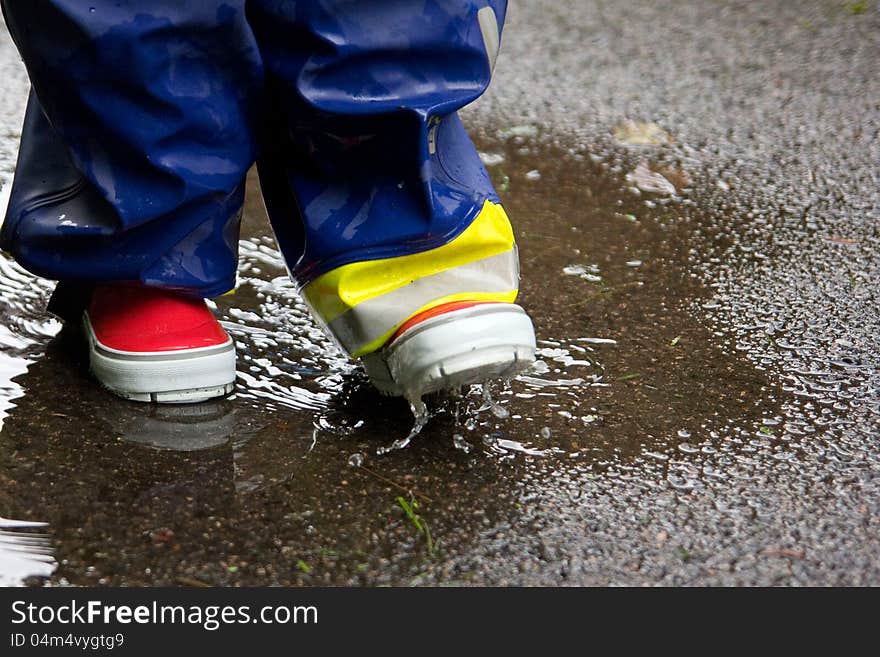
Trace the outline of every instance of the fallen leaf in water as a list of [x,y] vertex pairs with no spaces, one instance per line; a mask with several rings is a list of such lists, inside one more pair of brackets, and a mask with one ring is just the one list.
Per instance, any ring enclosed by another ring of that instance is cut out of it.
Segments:
[[679,190],[681,190],[691,186],[692,181],[686,172],[680,169],[672,167],[664,167],[657,170],[662,175],[674,185]]
[[670,144],[675,141],[673,137],[655,123],[651,122],[646,122],[634,121],[630,119],[625,119],[614,128],[613,135],[618,142],[629,145],[642,146],[657,146]]
[[626,175],[626,180],[642,191],[670,195],[676,194],[676,189],[674,185],[661,174],[652,170],[643,162],[638,164],[635,170]]

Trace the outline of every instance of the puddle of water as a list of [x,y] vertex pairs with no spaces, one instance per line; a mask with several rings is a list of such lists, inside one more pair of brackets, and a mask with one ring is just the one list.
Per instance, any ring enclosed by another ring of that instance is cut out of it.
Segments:
[[[25,341],[1,353],[32,362],[9,373],[19,395],[0,433],[0,475],[9,481],[0,511],[15,518],[37,513],[51,523],[60,565],[50,580],[82,584],[227,584],[416,583],[424,581],[500,581],[493,565],[506,550],[527,558],[538,527],[550,521],[540,499],[561,495],[596,503],[590,492],[600,482],[638,481],[680,492],[699,490],[711,473],[710,454],[679,451],[682,442],[719,453],[776,409],[765,410],[761,376],[721,350],[688,312],[689,302],[705,294],[683,265],[687,260],[686,227],[668,205],[650,208],[600,167],[553,151],[521,153],[516,142],[530,137],[514,134],[510,143],[483,150],[504,154],[492,168],[494,176],[510,180],[504,201],[515,222],[522,255],[522,303],[531,311],[540,341],[535,368],[493,388],[473,386],[459,396],[431,397],[413,413],[405,400],[382,397],[314,324],[290,282],[264,219],[253,183],[245,215],[239,287],[234,295],[216,300],[216,310],[239,350],[238,387],[232,399],[188,413],[120,402],[92,383],[82,369],[85,357],[75,334],[47,338],[58,329],[40,313],[49,287],[6,265],[0,283],[11,288],[3,310],[12,338]],[[398,496],[419,501],[419,511],[441,548],[428,550],[396,502]],[[527,177],[540,163],[541,181]],[[396,442],[407,447],[377,455]],[[683,427],[692,434],[685,442],[677,434]]]
[[[878,188],[871,161],[873,111],[838,112],[827,94],[795,94],[777,121],[766,121],[766,106],[740,103],[743,88],[763,88],[769,78],[807,89],[831,83],[834,98],[876,98],[870,32],[844,21],[824,21],[821,6],[806,11],[831,41],[845,33],[856,49],[840,49],[837,64],[788,15],[777,15],[785,45],[757,53],[771,66],[739,67],[745,81],[732,86],[713,76],[711,97],[699,93],[700,75],[674,58],[650,59],[649,78],[674,83],[647,85],[635,66],[645,36],[680,32],[682,16],[639,2],[602,19],[623,30],[591,80],[593,98],[618,100],[591,104],[566,76],[544,76],[542,92],[516,96],[546,61],[525,55],[494,91],[468,111],[489,126],[512,117],[503,139],[479,144],[517,229],[523,260],[523,302],[533,313],[546,349],[538,371],[519,377],[496,396],[511,413],[508,419],[467,408],[438,413],[409,447],[376,459],[374,450],[407,433],[412,419],[405,402],[378,398],[309,321],[287,283],[255,203],[248,207],[241,290],[218,305],[242,352],[238,392],[224,421],[228,439],[180,453],[162,447],[189,438],[184,428],[169,442],[158,429],[141,438],[135,411],[104,394],[81,374],[82,358],[41,315],[42,283],[13,270],[0,270],[0,421],[0,516],[48,518],[61,565],[51,580],[84,584],[561,583],[868,583],[877,582],[877,433],[880,426],[876,265],[876,207],[862,190]],[[579,139],[609,129],[639,97],[645,109],[659,108],[662,125],[617,123],[614,137],[635,155],[623,159],[602,148],[589,155],[535,144],[539,129],[518,115],[542,116]],[[736,68],[746,34],[709,5],[690,22],[711,24],[723,59]],[[416,496],[442,547],[431,557],[393,501]],[[584,36],[565,12],[536,5],[522,25],[565,26],[558,42]],[[632,157],[652,158],[645,166],[680,190],[676,199],[624,181],[639,167]],[[26,97],[27,80],[18,65],[6,77],[3,121],[12,136],[21,119],[5,120],[10,99]],[[15,148],[0,143],[0,180],[7,180]],[[713,173],[707,178],[676,160],[689,152]],[[671,128],[695,142],[671,154]],[[544,456],[492,449],[512,440]],[[704,199],[687,194],[689,177],[700,178]],[[841,60],[853,75],[827,78]],[[533,39],[510,41],[525,54]],[[18,62],[8,38],[4,61]],[[356,468],[345,466],[352,454],[365,455]],[[757,9],[733,20],[755,22]],[[567,265],[585,269],[566,276]],[[609,50],[598,32],[598,50]]]

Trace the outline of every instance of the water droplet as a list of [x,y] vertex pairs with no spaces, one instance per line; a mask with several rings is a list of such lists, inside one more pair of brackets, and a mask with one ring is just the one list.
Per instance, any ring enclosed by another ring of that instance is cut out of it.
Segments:
[[492,394],[492,388],[490,383],[483,384],[483,404],[478,411],[489,410],[499,419],[504,419],[510,416],[509,411],[493,399]]
[[468,455],[472,449],[472,445],[467,441],[464,438],[461,434],[453,434],[453,444],[456,449],[463,452]]

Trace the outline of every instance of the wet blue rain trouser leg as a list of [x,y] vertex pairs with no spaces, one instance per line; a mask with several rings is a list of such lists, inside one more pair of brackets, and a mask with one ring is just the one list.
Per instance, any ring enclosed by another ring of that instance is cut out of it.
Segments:
[[[326,271],[350,262],[409,254],[443,245],[465,229],[487,199],[498,201],[491,182],[455,111],[482,95],[489,83],[500,32],[484,37],[477,12],[490,10],[497,30],[505,18],[506,1],[406,0],[379,2],[320,1],[295,3],[293,12],[283,0],[260,0],[249,4],[249,17],[262,52],[271,107],[271,137],[258,165],[267,209],[286,258],[296,279],[304,285]],[[294,213],[302,216],[299,222],[288,221]]]
[[36,0],[3,1],[3,10],[11,33],[27,67],[33,86],[9,208],[0,236],[0,246],[35,274],[70,282],[138,281],[206,296],[222,294],[234,286],[238,236],[237,213],[243,202],[244,176],[257,154],[255,133],[263,84],[261,56],[245,18],[244,1],[226,2]]
[[[488,85],[507,0],[386,0],[382,2],[249,0],[217,2],[74,0],[4,1],[2,7],[33,84],[17,172],[0,245],[31,271],[47,277],[86,284],[115,281],[134,281],[210,297],[233,288],[244,175],[257,157],[269,216],[294,276],[302,283],[346,262],[418,252],[446,243],[467,227],[485,200],[497,198],[455,111],[478,97]],[[496,33],[477,14],[490,6]]]

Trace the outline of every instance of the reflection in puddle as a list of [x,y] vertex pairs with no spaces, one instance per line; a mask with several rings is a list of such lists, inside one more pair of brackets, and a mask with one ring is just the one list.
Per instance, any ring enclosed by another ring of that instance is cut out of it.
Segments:
[[209,449],[222,445],[229,441],[234,431],[234,405],[231,400],[222,399],[193,404],[121,404],[118,417],[109,416],[105,418],[123,440],[157,449],[185,452]]
[[30,577],[48,578],[52,574],[57,566],[48,534],[40,530],[47,527],[47,523],[18,521],[0,517],[0,586],[8,587],[21,585]]

